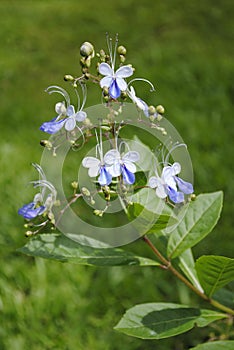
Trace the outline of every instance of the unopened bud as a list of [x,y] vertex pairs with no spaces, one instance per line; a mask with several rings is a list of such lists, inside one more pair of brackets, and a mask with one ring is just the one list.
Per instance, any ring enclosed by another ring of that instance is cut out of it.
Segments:
[[90,56],[94,57],[94,48],[92,44],[88,42],[84,42],[81,46],[80,48],[80,52],[81,56],[86,57]]
[[190,196],[190,200],[193,201],[197,200],[196,199],[196,194],[191,194]]
[[157,112],[161,114],[164,114],[165,112],[165,110],[163,106],[162,105],[158,105],[156,108]]
[[157,119],[159,122],[162,118],[162,115],[161,114],[157,114]]
[[90,192],[86,187],[82,187],[81,191],[85,196],[89,197],[90,196]]
[[64,78],[65,81],[74,81],[74,77],[71,75],[65,75]]
[[25,236],[28,237],[32,236],[34,233],[31,231],[26,231]]
[[93,205],[95,204],[95,200],[92,198],[91,197],[90,204]]
[[120,55],[120,62],[123,63],[124,63],[126,59],[124,55]]
[[103,216],[103,211],[101,210],[96,209],[93,211],[94,215],[101,217]]
[[149,115],[153,115],[157,112],[156,111],[155,107],[151,105],[151,106],[148,107],[148,111]]
[[72,188],[77,189],[78,187],[78,182],[77,181],[73,181],[71,184]]
[[46,140],[41,140],[40,143],[40,145],[49,149],[53,148],[52,147],[52,143],[50,141]]
[[117,49],[118,54],[122,55],[126,55],[127,51],[125,47],[121,45],[121,47],[120,45]]

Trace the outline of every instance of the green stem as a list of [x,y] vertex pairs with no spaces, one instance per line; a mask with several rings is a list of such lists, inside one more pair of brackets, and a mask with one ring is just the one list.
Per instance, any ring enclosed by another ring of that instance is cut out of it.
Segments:
[[177,270],[172,266],[170,261],[165,258],[158,250],[146,235],[145,237],[144,235],[143,239],[145,242],[151,249],[158,258],[163,264],[161,267],[165,269],[169,270],[180,280],[195,293],[204,300],[208,302],[213,306],[229,314],[234,315],[234,310],[222,304],[215,300],[210,298],[198,289],[191,283]]

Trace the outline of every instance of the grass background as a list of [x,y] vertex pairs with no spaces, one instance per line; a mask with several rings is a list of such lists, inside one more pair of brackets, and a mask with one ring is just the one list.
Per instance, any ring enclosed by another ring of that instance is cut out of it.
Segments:
[[[38,129],[42,122],[54,116],[52,99],[44,93],[44,88],[52,84],[62,85],[64,73],[79,74],[79,45],[86,40],[93,42],[98,49],[105,45],[105,32],[119,33],[120,42],[128,47],[128,59],[136,68],[136,76],[143,76],[156,84],[158,94],[150,94],[144,90],[142,97],[153,104],[163,104],[166,109],[166,116],[176,127],[188,145],[194,168],[196,193],[223,190],[225,195],[225,202],[222,217],[213,233],[195,248],[195,254],[213,254],[233,256],[233,207],[234,193],[233,160],[234,131],[233,122],[234,25],[233,16],[234,4],[232,0],[208,0],[200,1],[170,0],[147,0],[138,3],[132,0],[105,1],[51,0],[0,0],[0,72],[1,126],[0,150],[1,164],[0,183],[1,199],[0,203],[1,221],[0,248],[1,252],[0,275],[0,350],[54,349],[73,350],[136,350],[167,349],[184,350],[205,340],[207,331],[195,330],[169,340],[157,341],[146,341],[130,338],[112,330],[126,308],[138,303],[154,301],[189,302],[195,306],[198,300],[179,284],[177,291],[166,272],[149,268],[141,269],[136,267],[102,269],[64,264],[26,257],[16,253],[15,249],[25,243],[22,219],[17,216],[17,209],[31,198],[32,192],[26,185],[35,175],[30,162],[39,162],[42,150],[38,140],[44,136]],[[88,104],[97,103],[91,92]]]

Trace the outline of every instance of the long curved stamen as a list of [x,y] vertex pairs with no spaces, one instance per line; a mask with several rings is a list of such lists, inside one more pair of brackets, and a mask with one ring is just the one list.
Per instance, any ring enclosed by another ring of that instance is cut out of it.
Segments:
[[46,90],[45,88],[45,91],[50,94],[54,93],[58,93],[62,95],[65,99],[67,104],[67,108],[70,104],[70,98],[67,92],[67,91],[60,87],[55,85],[51,85],[53,86],[49,86]]
[[83,102],[79,110],[83,110],[84,107],[86,102],[87,96],[87,88],[86,84],[84,84],[80,83],[82,91],[83,97]]
[[81,101],[80,103],[80,97],[78,92],[76,88],[75,87],[75,91],[77,98],[77,112],[80,111],[80,105]]
[[126,147],[129,152],[130,150],[130,148],[126,141],[121,141],[120,145],[119,146],[119,152],[121,155],[121,149],[124,145]]
[[116,58],[116,54],[118,42],[118,33],[116,33],[115,44],[113,58],[112,66],[114,67],[115,65]]
[[55,199],[57,195],[57,192],[53,185],[48,181],[46,180],[40,180],[36,181],[32,181],[33,185],[35,188],[38,187],[44,187],[48,188],[51,192],[51,193],[54,198]]
[[128,86],[135,81],[143,81],[147,83],[151,86],[150,92],[152,92],[156,91],[154,86],[149,80],[142,78],[135,78],[131,80],[128,84]]
[[42,179],[42,180],[46,180],[46,177],[44,172],[40,165],[39,165],[36,163],[32,163],[32,165],[39,173]]
[[169,151],[165,159],[165,164],[168,164],[168,161],[171,154],[175,149],[179,147],[183,147],[187,148],[187,145],[184,143],[176,143]]

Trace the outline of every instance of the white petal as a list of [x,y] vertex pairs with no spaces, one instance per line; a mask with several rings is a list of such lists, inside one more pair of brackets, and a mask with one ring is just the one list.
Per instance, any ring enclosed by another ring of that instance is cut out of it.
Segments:
[[104,162],[109,165],[115,164],[113,163],[117,160],[120,160],[120,155],[118,151],[119,150],[113,149],[109,151],[105,154],[104,158]]
[[140,156],[138,152],[134,151],[130,151],[128,152],[124,155],[122,159],[123,159],[124,163],[125,161],[136,162],[140,160]]
[[57,104],[56,102],[55,109],[56,113],[58,113],[60,115],[66,115],[66,107],[64,102],[58,102]]
[[177,186],[174,175],[173,177],[169,177],[166,182],[166,183],[168,186],[176,191],[177,191]]
[[151,188],[155,188],[159,186],[161,183],[161,179],[154,176],[150,178],[149,179],[149,185]]
[[107,76],[103,78],[102,78],[100,82],[100,84],[101,88],[106,87],[110,87],[111,83],[112,83],[113,79],[111,76]]
[[75,119],[79,122],[84,121],[87,116],[87,113],[83,111],[78,111],[80,112],[76,113]]
[[159,198],[163,199],[167,197],[167,191],[166,193],[165,188],[163,185],[159,185],[161,186],[158,186],[156,190],[156,194]]
[[117,77],[116,78],[116,82],[118,86],[121,91],[125,91],[127,88],[127,84],[123,78]]
[[171,166],[165,166],[163,169],[161,177],[164,181],[166,184],[167,182],[170,178],[174,176],[174,171]]
[[121,78],[125,78],[130,76],[133,74],[133,70],[132,67],[126,65],[124,66],[123,66],[118,69],[117,70],[115,74],[116,77]]
[[112,68],[111,68],[109,64],[103,62],[103,64],[102,62],[99,66],[99,73],[103,75],[109,76],[113,76],[113,72],[114,73]]
[[43,203],[43,198],[41,193],[37,193],[34,197],[33,201],[35,205],[36,204],[39,203],[37,202]]
[[100,164],[100,160],[94,157],[85,157],[82,162],[82,164],[85,168],[89,168],[93,167],[101,165]]
[[115,161],[114,164],[108,167],[107,168],[108,172],[114,177],[120,176],[121,174],[121,167],[119,162],[117,161]]
[[71,131],[75,128],[76,124],[76,121],[74,117],[70,117],[66,120],[65,124],[65,128],[67,131]]
[[73,105],[69,105],[71,106],[68,106],[67,111],[67,113],[66,113],[68,117],[70,117],[74,115],[75,114],[75,110]]
[[172,167],[174,174],[175,175],[179,174],[181,170],[181,166],[180,163],[176,162],[172,165]]
[[94,167],[90,167],[88,171],[88,175],[91,177],[95,177],[99,174],[100,168],[100,166],[92,166]]

